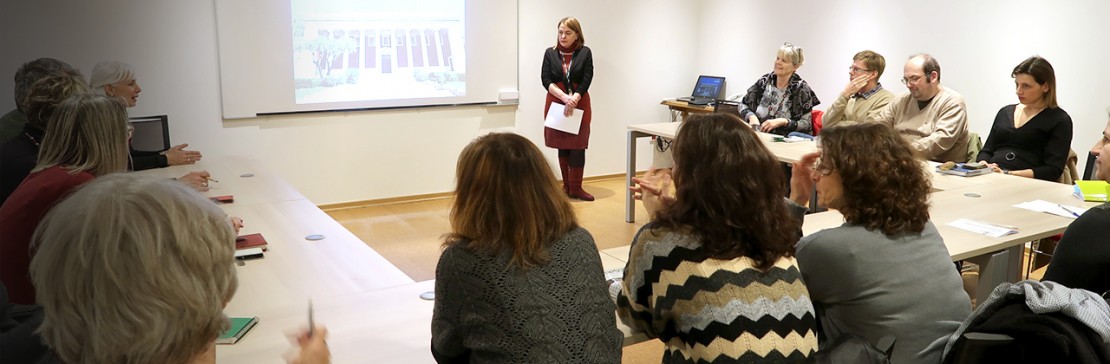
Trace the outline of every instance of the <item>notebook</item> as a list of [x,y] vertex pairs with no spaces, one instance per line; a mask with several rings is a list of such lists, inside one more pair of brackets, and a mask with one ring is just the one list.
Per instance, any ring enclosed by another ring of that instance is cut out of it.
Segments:
[[268,251],[268,244],[264,237],[259,233],[250,234],[237,237],[235,243],[237,251],[238,250],[253,248],[260,248],[264,251]]
[[228,331],[224,332],[216,341],[217,344],[234,344],[241,340],[244,335],[260,322],[258,317],[232,317],[229,318],[231,325]]
[[706,105],[718,99],[720,93],[723,89],[725,78],[723,77],[700,75],[697,81],[692,92],[691,97],[683,97],[677,99],[696,105]]

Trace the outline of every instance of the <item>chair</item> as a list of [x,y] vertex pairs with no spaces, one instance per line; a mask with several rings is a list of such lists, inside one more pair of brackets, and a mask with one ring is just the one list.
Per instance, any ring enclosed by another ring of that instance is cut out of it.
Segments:
[[171,145],[168,126],[168,115],[158,115],[156,116],[133,117],[129,119],[130,123],[134,128],[134,132],[130,143],[135,150],[146,151],[162,151],[168,149]]
[[1069,149],[1069,154],[1062,173],[1058,181],[1063,184],[1072,185],[1079,177],[1077,169],[1077,163],[1078,157],[1075,151]]
[[969,332],[962,335],[962,342],[954,348],[955,357],[951,362],[955,364],[995,362],[1004,363],[1017,362],[1020,351],[1017,350],[1014,338],[1008,335],[977,332]]
[[814,136],[818,136],[820,131],[823,127],[822,122],[824,112],[822,110],[818,110],[814,109],[812,113],[811,119],[813,128]]
[[1096,164],[1094,163],[1096,159],[1094,155],[1089,152],[1085,165],[1084,171],[1083,173],[1082,180],[1091,180],[1095,174]]
[[967,162],[971,163],[978,162],[974,159],[976,159],[983,146],[982,140],[980,136],[975,132],[968,132],[968,138]]

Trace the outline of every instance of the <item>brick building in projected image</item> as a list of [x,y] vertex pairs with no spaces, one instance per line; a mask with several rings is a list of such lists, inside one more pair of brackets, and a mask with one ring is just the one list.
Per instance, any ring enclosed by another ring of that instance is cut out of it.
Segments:
[[[357,69],[364,73],[390,74],[404,72],[411,74],[414,68],[429,72],[465,72],[465,52],[463,48],[464,23],[461,17],[456,19],[432,16],[399,18],[395,16],[363,16],[346,14],[331,16],[314,15],[303,19],[303,39],[312,40],[322,36],[335,40],[350,40],[345,42],[334,42],[343,50],[332,54],[330,66],[331,70]],[[294,72],[299,77],[306,76],[305,71],[314,72],[311,56],[295,57]]]

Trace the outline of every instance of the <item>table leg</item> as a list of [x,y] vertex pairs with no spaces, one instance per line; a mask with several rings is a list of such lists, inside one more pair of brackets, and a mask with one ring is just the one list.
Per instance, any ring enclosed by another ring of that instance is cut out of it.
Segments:
[[[626,187],[631,187],[633,183],[632,179],[635,175],[636,171],[636,152],[637,154],[636,140],[642,136],[646,136],[646,134],[637,131],[629,130],[627,136],[627,154]],[[626,188],[626,222],[631,223],[635,222],[635,204],[632,191]]]
[[1021,271],[1022,257],[1024,245],[1018,245],[998,252],[972,258],[967,260],[979,265],[979,278],[976,291],[976,302],[980,303],[986,300],[994,289],[1000,284],[1006,282],[1016,282],[1020,280],[1021,276]]

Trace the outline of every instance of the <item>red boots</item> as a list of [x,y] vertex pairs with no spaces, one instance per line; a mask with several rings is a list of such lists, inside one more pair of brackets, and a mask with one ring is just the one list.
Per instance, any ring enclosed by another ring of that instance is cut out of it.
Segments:
[[560,156],[559,161],[563,183],[563,189],[568,197],[575,198],[585,201],[594,201],[595,197],[588,193],[582,188],[583,168],[577,168],[569,166],[568,158]]

